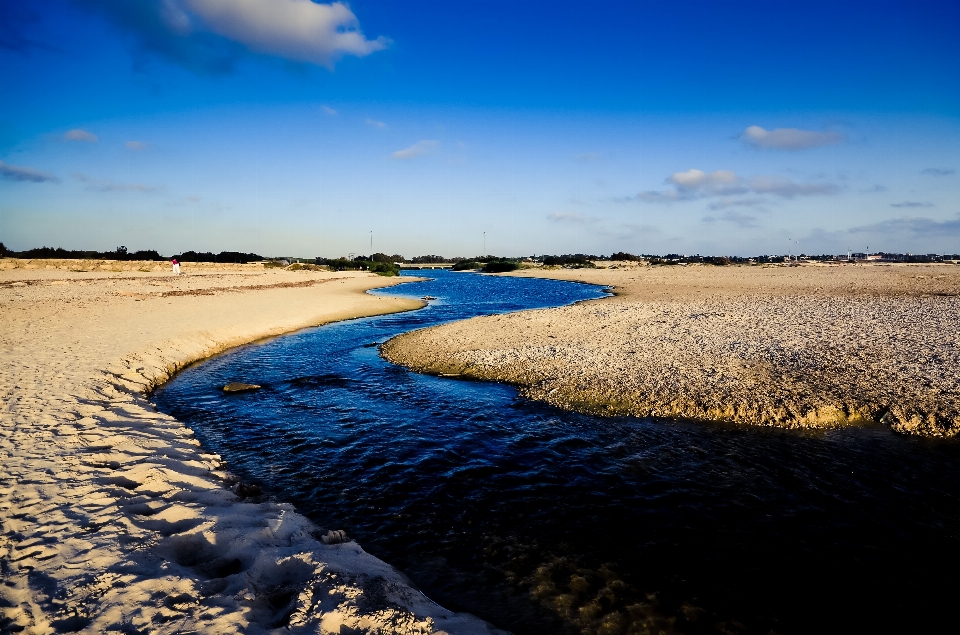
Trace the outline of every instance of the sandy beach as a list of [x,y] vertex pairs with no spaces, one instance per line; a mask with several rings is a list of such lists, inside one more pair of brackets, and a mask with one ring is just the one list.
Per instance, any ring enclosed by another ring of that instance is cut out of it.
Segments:
[[507,275],[548,277],[610,286],[616,296],[567,307],[477,318],[400,335],[381,347],[385,358],[423,372],[513,383],[522,395],[566,409],[605,415],[632,415],[805,428],[884,424],[901,433],[946,437],[960,433],[960,275],[957,265],[854,265],[654,266],[624,262],[606,263],[599,269],[530,269]]
[[21,261],[0,259],[0,341],[3,363],[0,373],[0,527],[0,632],[246,633],[283,632],[338,633],[498,633],[479,619],[445,610],[415,590],[404,576],[351,541],[328,545],[321,539],[337,527],[317,527],[286,504],[261,495],[237,482],[217,455],[205,453],[189,429],[153,408],[147,393],[185,365],[234,346],[336,320],[408,310],[422,306],[418,301],[373,296],[364,291],[400,282],[370,274],[267,270],[261,265],[184,265],[184,276],[171,276],[168,263],[121,263],[106,261]]

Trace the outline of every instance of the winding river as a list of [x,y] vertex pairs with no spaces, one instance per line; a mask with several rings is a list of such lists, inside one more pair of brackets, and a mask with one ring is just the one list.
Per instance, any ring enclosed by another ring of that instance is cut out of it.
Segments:
[[[599,418],[561,411],[518,398],[511,386],[417,375],[380,359],[375,344],[404,331],[479,315],[562,305],[605,295],[600,287],[565,282],[434,271],[431,279],[385,290],[383,294],[436,297],[425,310],[332,324],[243,347],[187,369],[153,395],[158,407],[192,427],[205,447],[223,456],[232,472],[289,502],[325,529],[343,529],[367,550],[404,571],[428,595],[447,608],[469,611],[518,634],[679,632],[698,633],[777,633],[923,630],[952,617],[960,550],[960,443],[899,437],[882,427],[803,432],[633,418]],[[261,384],[261,391],[226,395],[220,388],[230,380]]]

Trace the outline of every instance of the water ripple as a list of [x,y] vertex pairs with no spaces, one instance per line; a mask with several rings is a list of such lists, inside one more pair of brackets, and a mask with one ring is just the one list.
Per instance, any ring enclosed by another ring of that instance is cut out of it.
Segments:
[[[402,569],[434,599],[455,609],[468,610],[518,633],[643,632],[642,625],[693,633],[920,631],[951,615],[954,573],[960,563],[960,444],[898,437],[881,428],[861,428],[815,433],[623,418],[602,419],[563,412],[518,398],[513,388],[416,375],[382,361],[370,344],[407,330],[480,314],[564,304],[601,294],[595,286],[437,272],[435,281],[394,288],[391,293],[440,298],[422,311],[329,325],[245,347],[188,369],[155,395],[158,406],[194,428],[205,447],[221,454],[234,472],[295,505],[324,528],[343,528],[372,552]],[[263,390],[229,395],[219,389],[230,380],[258,383]]]

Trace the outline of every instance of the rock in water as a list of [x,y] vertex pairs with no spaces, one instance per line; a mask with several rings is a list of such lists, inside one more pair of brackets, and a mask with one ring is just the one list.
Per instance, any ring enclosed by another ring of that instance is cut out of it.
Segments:
[[258,484],[252,484],[240,483],[236,489],[236,494],[242,498],[259,496],[262,494],[262,490]]
[[257,390],[262,387],[259,385],[250,384],[238,382],[230,382],[223,387],[224,392],[237,392]]
[[321,541],[325,544],[339,544],[350,541],[344,530],[329,530],[327,534],[321,537]]

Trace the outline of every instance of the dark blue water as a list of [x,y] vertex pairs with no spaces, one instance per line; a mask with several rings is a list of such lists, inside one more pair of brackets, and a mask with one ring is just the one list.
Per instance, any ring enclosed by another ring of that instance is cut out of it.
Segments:
[[[415,312],[339,323],[240,348],[185,371],[154,395],[159,408],[192,426],[205,447],[224,456],[231,471],[295,506],[325,529],[344,529],[369,551],[403,570],[431,597],[450,608],[470,611],[517,633],[641,633],[667,629],[690,633],[915,632],[960,618],[954,607],[960,564],[960,444],[905,438],[878,427],[809,433],[633,418],[600,418],[569,413],[518,398],[510,386],[421,376],[383,361],[371,344],[412,329],[475,315],[565,304],[602,295],[600,288],[563,282],[432,272],[436,280],[390,289],[389,294],[438,297],[428,308]],[[258,392],[225,395],[220,388],[230,380],[262,384]]]

